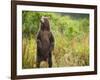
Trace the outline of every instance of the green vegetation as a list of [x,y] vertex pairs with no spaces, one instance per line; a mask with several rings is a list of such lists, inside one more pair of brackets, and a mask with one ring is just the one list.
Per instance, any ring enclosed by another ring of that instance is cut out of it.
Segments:
[[53,53],[52,52],[53,58],[52,56],[53,63],[53,67],[58,67],[75,66],[85,66],[89,65],[89,16],[88,14],[84,14],[66,13],[60,13],[42,12],[37,12],[27,11],[23,11],[22,14],[22,35],[23,33],[22,42],[22,68],[35,68],[36,66],[36,35],[38,31],[40,23],[40,20],[41,16],[48,16],[50,19],[51,30],[54,36],[55,40],[55,45]]

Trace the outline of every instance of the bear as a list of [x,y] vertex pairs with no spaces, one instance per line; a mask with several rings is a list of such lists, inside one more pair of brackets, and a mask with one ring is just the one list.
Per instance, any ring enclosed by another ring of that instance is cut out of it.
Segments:
[[40,28],[37,34],[37,42],[36,40],[37,44],[37,57],[36,64],[37,68],[40,68],[40,65],[42,61],[44,61],[48,62],[48,67],[52,67],[52,52],[54,49],[54,37],[50,29],[50,25],[49,18],[45,16],[42,16],[40,20]]

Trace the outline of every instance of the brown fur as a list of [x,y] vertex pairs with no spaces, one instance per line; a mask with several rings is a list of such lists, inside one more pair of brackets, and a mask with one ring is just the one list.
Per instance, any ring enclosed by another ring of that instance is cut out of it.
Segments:
[[42,17],[41,20],[41,24],[40,29],[37,35],[37,67],[40,67],[40,62],[43,61],[47,61],[49,65],[49,67],[52,67],[52,51],[54,47],[54,38],[51,31],[50,30],[50,26],[49,21],[47,17]]

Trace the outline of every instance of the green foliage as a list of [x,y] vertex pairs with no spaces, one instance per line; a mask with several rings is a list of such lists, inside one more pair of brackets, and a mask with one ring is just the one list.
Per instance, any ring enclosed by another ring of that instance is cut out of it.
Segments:
[[78,14],[60,13],[42,12],[22,11],[22,35],[23,33],[22,44],[23,47],[22,52],[23,50],[22,59],[22,68],[35,68],[36,66],[36,35],[38,31],[40,23],[40,20],[41,16],[48,16],[50,21],[51,30],[53,33],[55,40],[55,45],[53,53],[52,52],[53,57],[52,59],[53,63],[53,67],[57,67],[74,66],[84,66],[89,65],[89,15],[87,14]]

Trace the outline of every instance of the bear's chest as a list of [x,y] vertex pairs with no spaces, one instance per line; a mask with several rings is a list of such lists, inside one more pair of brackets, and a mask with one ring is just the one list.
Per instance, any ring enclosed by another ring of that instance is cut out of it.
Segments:
[[49,43],[50,33],[51,32],[46,31],[42,31],[41,34],[41,41],[44,42]]

